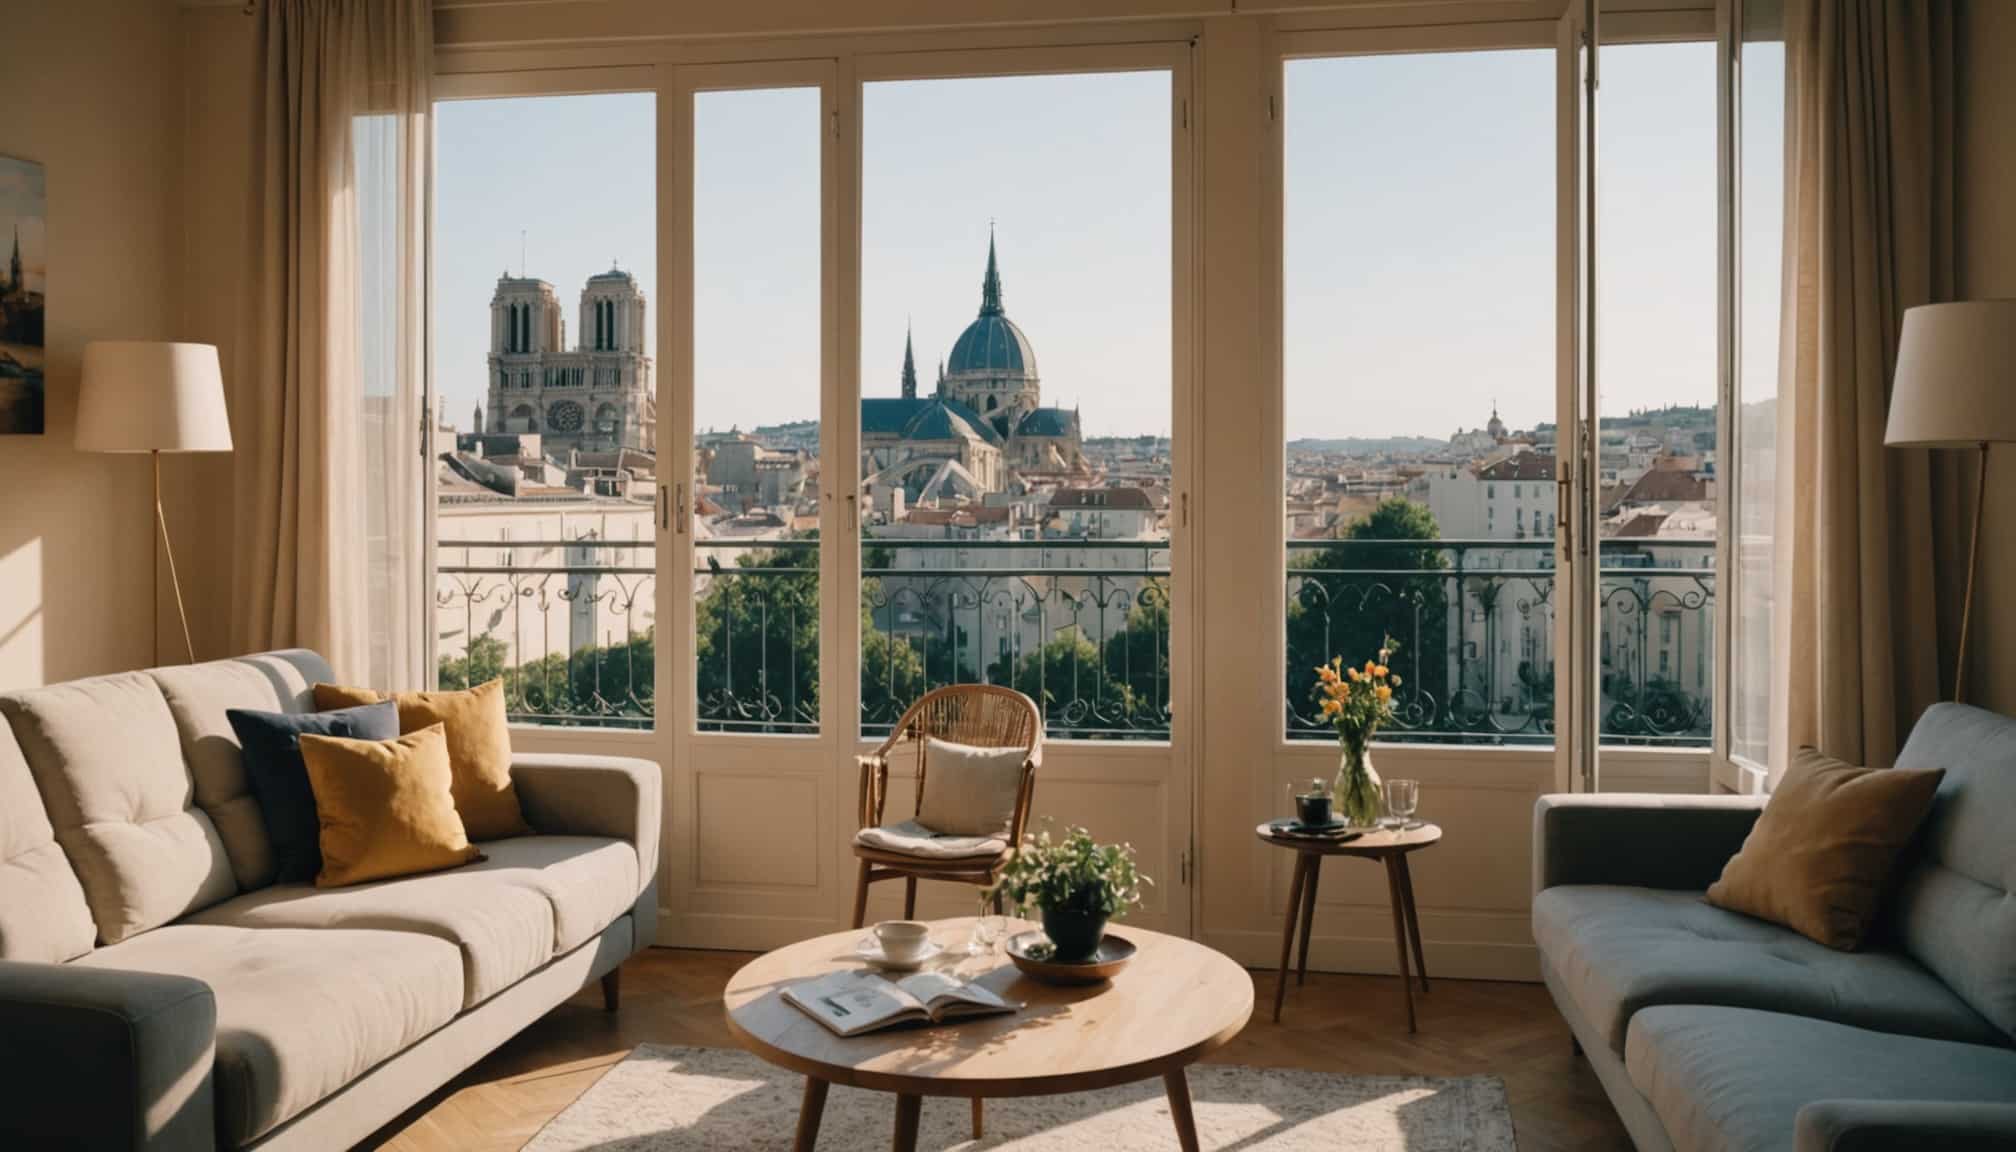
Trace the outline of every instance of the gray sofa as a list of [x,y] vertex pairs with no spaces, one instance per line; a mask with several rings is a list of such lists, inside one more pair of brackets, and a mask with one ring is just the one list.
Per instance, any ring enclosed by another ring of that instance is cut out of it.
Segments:
[[361,1140],[597,977],[613,1009],[617,965],[654,941],[661,777],[654,763],[604,757],[516,756],[513,780],[534,835],[481,844],[487,859],[456,870],[331,890],[273,883],[273,856],[225,709],[309,710],[309,685],[333,676],[312,652],[288,651],[198,665],[108,676],[0,696],[0,1077],[0,1148],[339,1149]]
[[1935,806],[1900,870],[1876,940],[1857,953],[1836,952],[1778,926],[1708,906],[1701,895],[1741,845],[1764,801],[1737,797],[1549,796],[1536,809],[1533,929],[1549,990],[1640,1150],[1850,1152],[1915,1149],[2016,1149],[2016,759],[2016,721],[1974,708],[1945,703],[1928,710],[1912,732],[1899,764],[1947,769]]

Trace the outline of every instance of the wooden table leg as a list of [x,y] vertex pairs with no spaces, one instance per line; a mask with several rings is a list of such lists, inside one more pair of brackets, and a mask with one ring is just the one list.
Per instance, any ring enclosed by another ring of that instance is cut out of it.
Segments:
[[815,1145],[829,1088],[828,1082],[814,1077],[807,1077],[793,1146],[794,1152],[812,1152]]
[[1295,869],[1285,916],[1277,985],[1274,1004],[1273,1019],[1277,1024],[1280,1020],[1292,949],[1295,939],[1297,918],[1300,908],[1307,859],[1304,854],[1297,852],[1295,862]]
[[921,1111],[921,1096],[899,1094],[897,1098],[894,1135],[892,1146],[893,1152],[915,1152],[917,1144]]
[[1306,854],[1306,874],[1302,896],[1299,952],[1297,982],[1298,986],[1306,983],[1307,966],[1320,871],[1323,860],[1321,854]]
[[1407,853],[1402,853],[1397,856],[1400,880],[1405,901],[1409,934],[1412,947],[1416,971],[1420,981],[1421,991],[1424,996],[1429,993],[1429,982],[1421,940],[1417,906],[1411,880],[1411,873]]
[[1388,856],[1385,860],[1389,889],[1389,901],[1392,907],[1395,937],[1410,1033],[1417,1031],[1412,979],[1409,963],[1405,902],[1401,887],[1399,867],[1396,856]]
[[976,1141],[984,1139],[984,1099],[976,1096],[971,1099],[972,1122],[971,1124],[972,1138]]
[[1199,1152],[1200,1147],[1185,1070],[1179,1068],[1165,1074],[1165,1085],[1173,1123],[1176,1129],[1180,1149],[1184,1152]]

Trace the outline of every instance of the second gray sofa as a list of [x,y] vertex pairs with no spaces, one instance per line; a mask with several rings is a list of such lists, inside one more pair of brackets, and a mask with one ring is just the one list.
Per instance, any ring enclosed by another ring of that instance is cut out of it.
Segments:
[[1899,873],[1879,939],[1857,952],[1837,952],[1781,927],[1707,905],[1702,894],[1742,844],[1764,800],[1732,797],[1548,796],[1536,807],[1533,929],[1547,986],[1638,1147],[1645,1152],[1856,1152],[2016,1149],[2016,834],[2016,721],[1978,709],[1945,703],[1925,712],[1899,758],[1900,765],[1946,769],[1935,805]]
[[108,676],[0,696],[0,1077],[0,1148],[341,1149],[361,1140],[598,977],[613,1007],[617,965],[655,940],[661,776],[652,762],[604,757],[514,756],[511,776],[534,835],[480,844],[487,859],[455,870],[329,890],[273,882],[273,857],[225,710],[308,711],[312,683],[334,677],[313,652],[287,651],[201,665]]

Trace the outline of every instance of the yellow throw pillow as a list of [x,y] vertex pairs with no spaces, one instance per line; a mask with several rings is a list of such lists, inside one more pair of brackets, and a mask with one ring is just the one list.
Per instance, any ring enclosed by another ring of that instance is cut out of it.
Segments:
[[1855,950],[1866,937],[1879,911],[1897,854],[1908,844],[1930,809],[1944,769],[1869,769],[1850,765],[1807,748],[1799,751],[1743,845],[1707,893],[1708,903],[1782,925],[1836,950]]
[[447,736],[442,725],[436,724],[393,740],[374,741],[308,734],[300,736],[300,746],[317,809],[322,864],[315,886],[328,888],[455,867],[476,859],[480,854],[469,842],[452,798]]
[[[471,840],[484,841],[530,834],[510,774],[511,746],[501,678],[465,691],[402,692],[391,695],[398,709],[401,733],[412,733],[433,724],[445,725],[455,804]],[[375,690],[316,683],[313,690],[317,710],[324,711],[373,703],[387,698]]]

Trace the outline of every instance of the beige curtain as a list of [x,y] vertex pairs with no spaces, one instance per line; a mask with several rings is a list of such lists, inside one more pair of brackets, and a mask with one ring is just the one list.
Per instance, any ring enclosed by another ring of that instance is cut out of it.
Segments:
[[1888,449],[1882,444],[1901,316],[1906,307],[1952,298],[1954,12],[1945,0],[1789,0],[1786,11],[1786,195],[1783,321],[1779,390],[1772,765],[1781,772],[1793,748],[1809,745],[1851,762],[1888,766],[1919,713],[1949,690],[1960,573],[1962,479],[1957,462],[1917,449]]
[[422,534],[421,400],[424,377],[424,224],[430,106],[431,18],[427,0],[270,0],[262,6],[264,66],[258,161],[261,184],[250,288],[251,334],[242,362],[236,485],[240,538],[235,575],[236,649],[245,651],[300,644],[324,652],[340,677],[385,688],[420,687],[425,671]]

